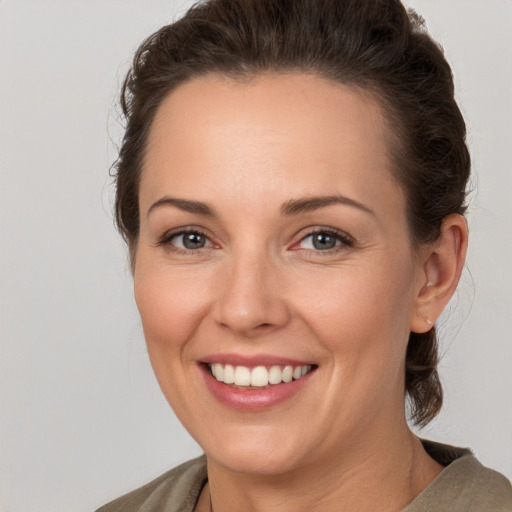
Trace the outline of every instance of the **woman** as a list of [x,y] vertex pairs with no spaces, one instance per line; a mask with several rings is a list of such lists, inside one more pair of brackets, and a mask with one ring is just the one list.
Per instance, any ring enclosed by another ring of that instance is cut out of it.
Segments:
[[465,192],[470,169],[464,122],[453,97],[453,82],[448,64],[415,15],[408,15],[398,0],[214,0],[194,7],[180,20],[160,30],[141,45],[123,89],[122,102],[128,125],[117,165],[116,219],[130,251],[137,303],[153,368],[165,397],[205,454],[104,507],[100,511],[260,511],[309,510],[336,511],[511,510],[511,484],[501,475],[484,467],[466,450],[420,440],[413,435],[406,422],[406,396],[412,421],[423,426],[437,415],[443,400],[437,369],[435,322],[455,290],[463,266],[467,243]]

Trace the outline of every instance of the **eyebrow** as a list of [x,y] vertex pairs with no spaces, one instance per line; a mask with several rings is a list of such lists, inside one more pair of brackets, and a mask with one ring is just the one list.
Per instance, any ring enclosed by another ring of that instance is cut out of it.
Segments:
[[[336,204],[340,204],[350,206],[356,208],[372,215],[375,215],[373,211],[360,202],[339,194],[326,196],[310,197],[299,199],[293,199],[285,202],[281,207],[281,215],[287,216],[291,216],[309,212]],[[165,196],[152,204],[148,210],[148,215],[157,208],[164,206],[173,206],[186,212],[205,216],[214,217],[218,216],[215,210],[211,205],[203,202]]]
[[151,205],[148,210],[147,215],[157,208],[164,206],[173,206],[190,213],[213,217],[217,216],[214,208],[206,203],[202,202],[164,196]]
[[336,204],[340,204],[350,206],[358,209],[375,216],[374,212],[362,203],[339,194],[333,195],[314,197],[309,197],[302,199],[293,199],[284,203],[281,208],[281,214],[289,216],[305,213]]

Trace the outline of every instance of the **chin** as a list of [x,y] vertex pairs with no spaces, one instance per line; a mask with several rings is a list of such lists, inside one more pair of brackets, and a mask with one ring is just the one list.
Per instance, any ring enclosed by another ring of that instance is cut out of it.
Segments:
[[234,472],[256,475],[274,475],[287,473],[297,467],[300,463],[301,455],[304,451],[304,445],[299,438],[297,443],[291,442],[290,436],[284,439],[282,435],[271,436],[269,431],[266,436],[261,432],[255,433],[251,428],[246,432],[242,432],[237,435],[226,435],[222,441],[211,443],[211,446],[204,446],[203,448],[209,460]]
[[290,458],[289,456],[270,454],[256,447],[246,447],[239,450],[232,450],[222,453],[206,454],[208,459],[225,468],[233,472],[245,474],[265,476],[278,475],[287,473],[296,467],[295,461]]

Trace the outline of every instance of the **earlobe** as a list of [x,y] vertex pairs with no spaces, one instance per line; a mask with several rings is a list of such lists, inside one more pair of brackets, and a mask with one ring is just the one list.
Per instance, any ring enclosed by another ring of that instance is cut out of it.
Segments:
[[466,254],[468,238],[468,231],[466,219],[462,216],[457,214],[452,214],[444,219],[439,238],[434,242],[425,247],[421,260],[421,267],[416,298],[411,320],[411,331],[421,333],[429,331],[451,298],[458,284],[464,264]]

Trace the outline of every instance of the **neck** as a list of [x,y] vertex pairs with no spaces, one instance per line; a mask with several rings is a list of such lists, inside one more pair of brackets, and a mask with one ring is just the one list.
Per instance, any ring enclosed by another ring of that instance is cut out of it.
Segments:
[[387,436],[381,432],[375,436],[355,441],[348,450],[330,457],[327,463],[325,458],[315,461],[283,474],[251,475],[231,471],[208,458],[208,472],[209,480],[208,499],[204,495],[200,511],[211,496],[213,512],[236,512],[242,510],[249,512],[261,512],[265,511],[284,512],[356,510],[361,512],[374,511],[377,502],[381,511],[400,511],[418,495],[441,471],[442,467],[430,458],[419,441],[410,431],[404,421],[398,436],[396,430]]

